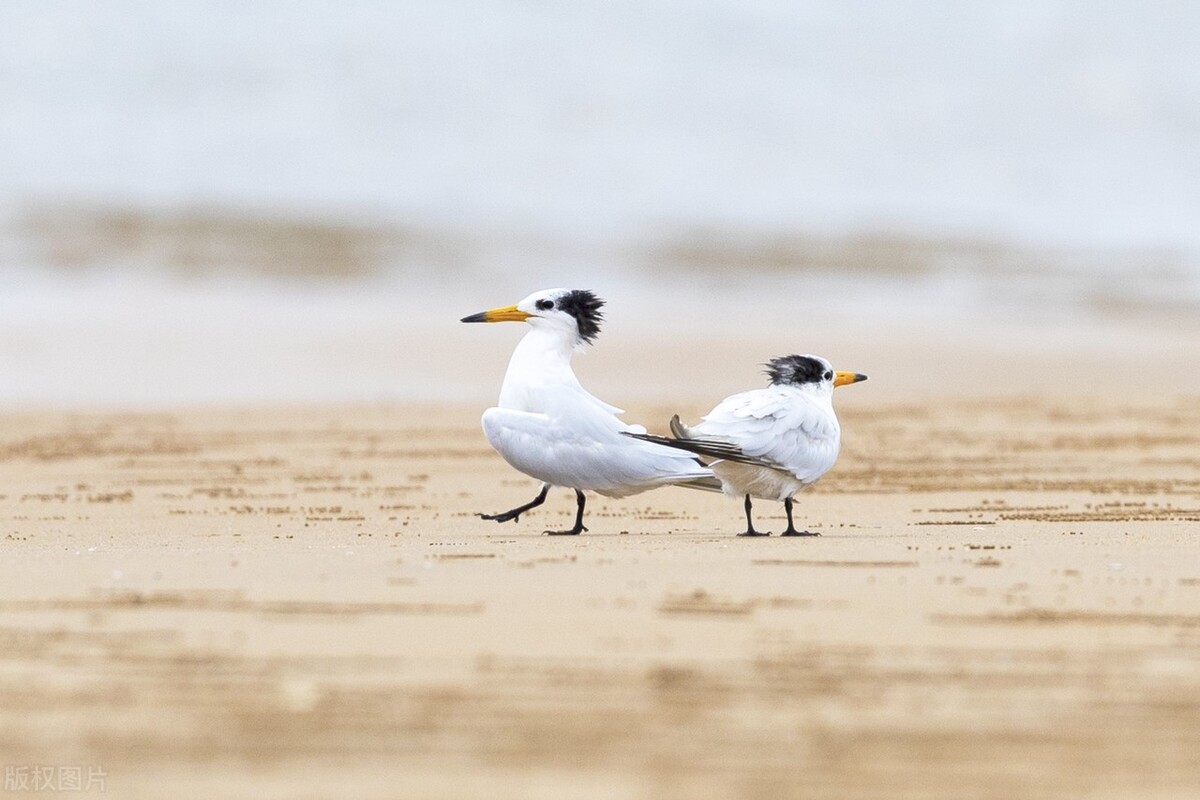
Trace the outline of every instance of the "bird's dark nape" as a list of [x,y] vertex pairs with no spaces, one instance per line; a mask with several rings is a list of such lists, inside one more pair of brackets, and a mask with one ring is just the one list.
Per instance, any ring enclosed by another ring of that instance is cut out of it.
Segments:
[[772,359],[765,365],[765,371],[773,385],[784,384],[792,384],[799,385],[807,383],[819,383],[828,367],[820,361],[810,356],[798,355],[789,355]]
[[580,338],[585,342],[591,343],[600,332],[600,325],[603,320],[601,309],[605,302],[589,290],[571,290],[558,299],[558,308],[575,318]]

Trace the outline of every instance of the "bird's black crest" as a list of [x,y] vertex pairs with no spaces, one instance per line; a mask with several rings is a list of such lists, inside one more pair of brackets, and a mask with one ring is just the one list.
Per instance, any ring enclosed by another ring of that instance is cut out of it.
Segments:
[[799,385],[807,383],[820,383],[828,367],[820,361],[809,356],[795,355],[788,355],[770,360],[766,365],[766,372],[772,384],[790,384]]
[[603,320],[603,315],[600,310],[605,302],[588,290],[571,290],[560,297],[557,302],[558,308],[574,317],[576,321],[580,338],[585,342],[591,343],[600,331],[600,324]]

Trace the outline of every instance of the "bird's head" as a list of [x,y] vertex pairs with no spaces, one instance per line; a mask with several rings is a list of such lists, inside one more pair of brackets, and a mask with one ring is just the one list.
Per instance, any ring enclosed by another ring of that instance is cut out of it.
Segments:
[[789,385],[827,395],[831,395],[833,388],[866,380],[868,376],[858,373],[834,371],[829,361],[821,357],[812,355],[789,355],[772,359],[766,365],[766,371],[772,385]]
[[522,321],[538,329],[561,332],[565,336],[569,336],[576,345],[590,344],[599,333],[603,315],[601,311],[604,302],[589,290],[560,288],[535,292],[514,305],[496,308],[462,318],[464,323],[485,322]]

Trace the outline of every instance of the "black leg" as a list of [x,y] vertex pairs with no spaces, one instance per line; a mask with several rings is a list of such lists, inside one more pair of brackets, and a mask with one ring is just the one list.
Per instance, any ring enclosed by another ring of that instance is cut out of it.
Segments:
[[588,530],[583,524],[583,520],[585,504],[585,494],[580,490],[576,488],[577,506],[577,513],[574,528],[560,531],[550,530],[544,532],[549,535],[577,535],[584,531]]
[[747,523],[747,530],[743,533],[737,535],[740,536],[769,536],[769,532],[757,532],[753,526],[751,514],[751,497],[746,494],[744,505]]
[[485,514],[478,514],[482,519],[489,520],[493,520],[499,522],[514,521],[518,520],[521,514],[544,503],[551,485],[544,483],[539,494],[532,501],[528,503],[508,511],[493,515]]
[[788,522],[788,528],[780,535],[785,536],[819,536],[822,534],[805,531],[799,531],[795,529],[793,522],[793,499],[789,497],[785,499],[784,504]]

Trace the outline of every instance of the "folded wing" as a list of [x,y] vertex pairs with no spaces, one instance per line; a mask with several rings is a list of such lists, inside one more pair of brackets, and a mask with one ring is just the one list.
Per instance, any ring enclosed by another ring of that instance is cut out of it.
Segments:
[[696,426],[685,426],[675,416],[670,423],[675,439],[648,435],[627,434],[646,441],[669,446],[710,458],[747,464],[786,472],[806,483],[818,479],[836,460],[840,439],[836,418],[804,395],[783,386],[735,394],[723,401]]
[[491,408],[483,415],[483,427],[489,441],[514,468],[553,485],[590,489],[609,496],[621,497],[664,485],[712,478],[712,472],[692,456],[679,451],[633,440],[621,434],[640,435],[637,428],[625,425],[603,410],[594,408],[583,413],[573,413],[570,418],[499,408]]

